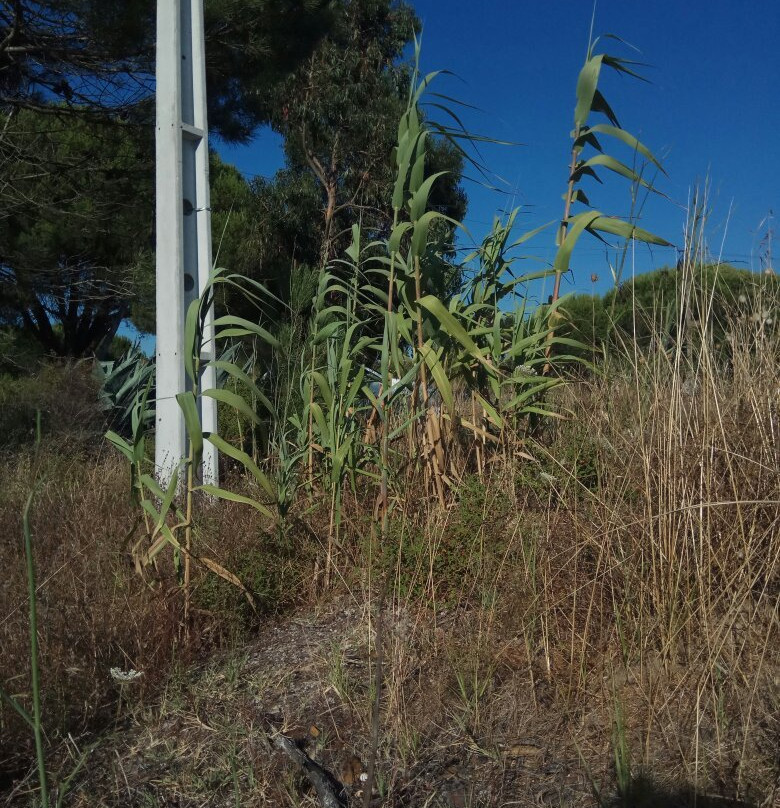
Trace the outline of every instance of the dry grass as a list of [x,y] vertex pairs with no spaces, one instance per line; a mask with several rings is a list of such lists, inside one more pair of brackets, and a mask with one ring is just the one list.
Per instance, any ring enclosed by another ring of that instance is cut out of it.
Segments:
[[[571,417],[523,448],[537,459],[500,454],[478,474],[465,465],[457,498],[445,512],[411,494],[395,504],[389,547],[370,540],[372,495],[346,495],[338,580],[332,592],[316,591],[328,525],[326,508],[302,510],[286,535],[269,534],[249,511],[224,505],[203,512],[199,541],[285,616],[262,619],[255,637],[231,617],[241,606],[241,596],[216,579],[199,578],[194,595],[200,621],[192,648],[179,643],[180,597],[164,566],[153,589],[144,585],[125,560],[121,545],[135,518],[127,503],[125,470],[112,458],[49,459],[33,522],[39,569],[44,683],[50,742],[64,768],[87,727],[113,725],[70,795],[72,805],[314,805],[315,797],[268,740],[281,730],[345,784],[349,804],[359,805],[360,771],[368,765],[377,641],[384,651],[375,805],[456,807],[536,805],[773,806],[780,796],[780,655],[778,641],[780,578],[780,370],[777,340],[745,320],[735,321],[728,356],[708,345],[706,330],[669,351],[623,357],[602,375],[571,384],[560,396]],[[19,512],[35,473],[32,455],[19,455],[0,480],[0,516],[4,523],[1,642],[4,680],[21,692],[28,686]],[[3,756],[19,772],[30,756],[8,711],[3,712]],[[111,665],[145,670],[144,678],[120,696],[106,673]],[[29,779],[8,797],[11,804],[25,804]],[[377,611],[383,579],[389,591],[381,615]],[[207,666],[187,664],[214,652]]]
[[[39,474],[44,477],[35,499],[32,522],[38,578],[39,626],[44,692],[44,709],[52,742],[65,730],[77,734],[111,713],[117,693],[108,668],[166,669],[174,651],[171,633],[177,621],[166,619],[172,607],[163,589],[154,593],[132,574],[121,546],[135,519],[127,498],[127,470],[114,458],[96,460],[84,456],[36,458],[32,453],[17,456],[13,465],[2,466],[0,512],[5,536],[0,548],[0,563],[3,569],[0,624],[0,642],[4,685],[11,693],[28,694],[27,601],[21,533],[21,506]],[[1,755],[4,769],[14,769],[29,753],[25,734],[13,712],[4,707]]]
[[[182,599],[170,558],[163,558],[141,578],[134,569],[129,547],[141,536],[138,515],[130,503],[128,469],[115,454],[101,455],[67,439],[64,451],[32,450],[16,453],[0,466],[0,519],[4,527],[0,561],[4,574],[0,583],[0,669],[4,688],[29,706],[28,613],[21,517],[24,501],[39,479],[31,518],[38,586],[38,612],[45,723],[50,748],[56,749],[70,737],[82,742],[114,722],[123,693],[108,671],[113,667],[143,671],[143,676],[129,688],[138,704],[159,691],[173,672],[215,649],[236,642],[257,619],[234,588],[200,570],[194,579],[195,625],[187,640],[182,629]],[[300,568],[294,535],[281,547],[246,509],[231,506],[204,511],[201,528],[202,546],[236,568],[257,595],[261,608],[273,611],[300,598]],[[7,784],[27,770],[32,748],[31,735],[12,709],[0,703],[0,781]]]

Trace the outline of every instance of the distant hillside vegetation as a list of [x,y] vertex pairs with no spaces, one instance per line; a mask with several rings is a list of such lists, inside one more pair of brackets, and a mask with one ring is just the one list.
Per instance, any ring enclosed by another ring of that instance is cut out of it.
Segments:
[[675,344],[681,329],[687,332],[687,340],[699,339],[704,332],[715,347],[727,348],[729,335],[736,327],[747,327],[759,334],[765,334],[777,328],[778,302],[780,298],[780,280],[774,273],[762,274],[724,264],[704,264],[683,273],[672,267],[665,267],[630,279],[603,295],[574,294],[565,301],[556,334],[580,341],[587,347],[573,353],[597,358],[612,347],[636,342],[641,349],[668,348]]

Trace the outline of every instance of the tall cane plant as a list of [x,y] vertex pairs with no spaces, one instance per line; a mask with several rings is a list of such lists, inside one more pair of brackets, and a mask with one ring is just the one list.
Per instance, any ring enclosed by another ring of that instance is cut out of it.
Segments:
[[[556,236],[557,251],[554,261],[555,282],[551,299],[553,303],[559,299],[562,276],[570,271],[573,249],[584,231],[603,241],[609,236],[663,246],[671,246],[666,240],[637,226],[635,222],[604,214],[593,207],[581,183],[587,176],[601,183],[598,170],[605,170],[628,180],[635,187],[643,188],[649,193],[659,193],[658,189],[643,176],[644,170],[637,165],[642,162],[656,172],[665,173],[662,165],[652,152],[632,134],[620,126],[617,116],[601,91],[599,84],[603,68],[607,68],[619,74],[646,81],[636,69],[642,66],[639,62],[596,51],[600,38],[593,39],[591,34],[585,60],[577,81],[571,151],[563,214]],[[634,160],[631,167],[605,151],[601,142],[605,139],[621,143],[632,151]],[[591,118],[597,115],[607,122],[591,123]],[[587,210],[575,213],[575,205],[583,205]],[[553,345],[547,344],[547,358],[551,357]]]
[[[262,303],[269,294],[262,285],[221,269],[214,269],[202,295],[191,303],[186,314],[184,362],[189,389],[177,395],[187,431],[188,453],[174,469],[167,487],[163,490],[153,475],[150,461],[145,454],[144,410],[146,402],[144,397],[134,410],[132,443],[114,432],[107,433],[107,438],[130,462],[132,491],[144,514],[146,535],[137,542],[133,551],[136,567],[143,572],[166,547],[171,547],[184,594],[185,626],[189,619],[192,562],[197,563],[240,589],[254,607],[254,597],[238,578],[214,559],[200,554],[194,545],[196,500],[202,495],[249,505],[272,521],[276,518],[272,504],[278,500],[275,489],[267,475],[244,449],[234,446],[216,433],[202,431],[198,402],[205,396],[229,406],[256,425],[260,425],[261,419],[250,401],[258,402],[273,418],[274,406],[252,377],[223,350],[219,359],[205,360],[208,338],[206,329],[207,313],[213,304],[215,292],[221,285],[239,289],[247,298]],[[241,494],[199,479],[205,441],[211,443],[216,449],[242,466],[257,489],[254,495]],[[214,319],[214,340],[221,348],[231,340],[250,338],[260,340],[274,348],[279,343],[263,326],[243,318],[227,314]],[[245,389],[245,394],[223,387],[203,389],[201,383],[207,363],[218,371],[219,378],[230,378]]]

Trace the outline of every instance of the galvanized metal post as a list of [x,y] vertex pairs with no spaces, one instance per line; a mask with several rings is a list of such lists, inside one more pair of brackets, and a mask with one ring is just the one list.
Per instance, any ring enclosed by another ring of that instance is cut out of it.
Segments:
[[[155,463],[157,476],[165,485],[187,451],[186,430],[176,396],[188,387],[184,367],[184,316],[190,303],[202,293],[207,283],[212,261],[211,246],[208,142],[205,77],[205,42],[203,26],[203,0],[157,0],[156,106],[157,121],[156,130],[156,374],[157,378]],[[216,400],[203,396],[198,403],[204,432],[217,432]],[[217,451],[207,442],[205,446],[201,475],[204,482],[218,483]],[[214,357],[213,314],[211,310],[207,318],[202,364]],[[201,390],[215,387],[215,370],[208,366],[200,379]]]

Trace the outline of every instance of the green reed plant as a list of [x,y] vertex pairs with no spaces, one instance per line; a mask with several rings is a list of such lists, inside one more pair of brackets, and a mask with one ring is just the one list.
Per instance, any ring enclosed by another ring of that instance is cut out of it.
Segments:
[[[425,177],[426,143],[431,134],[417,105],[436,74],[419,79],[416,73],[407,109],[401,119],[395,155],[397,172],[392,201],[395,219],[384,250],[365,272],[373,280],[368,289],[377,298],[370,308],[383,319],[383,342],[380,349],[380,367],[383,390],[389,386],[391,375],[401,378],[411,354],[416,360],[408,415],[410,459],[421,458],[427,481],[443,505],[446,487],[452,483],[447,447],[461,418],[456,414],[455,386],[463,384],[500,430],[503,420],[496,406],[502,401],[501,387],[505,374],[501,368],[512,331],[502,326],[504,301],[522,283],[531,280],[531,276],[514,280],[499,277],[509,271],[502,254],[515,216],[506,227],[498,223],[477,255],[485,259],[470,288],[446,301],[431,292],[435,287],[434,277],[441,272],[442,256],[430,238],[431,228],[439,221],[458,226],[439,213],[428,209],[430,193],[439,175]],[[540,228],[516,240],[514,247],[531,238]],[[486,431],[467,421],[467,425],[484,437]],[[547,383],[534,379],[539,394]],[[384,281],[387,293],[375,294]],[[541,330],[541,342],[547,335],[547,328]],[[515,385],[529,381],[515,377]]]
[[[147,456],[146,448],[148,424],[148,402],[154,377],[149,376],[141,394],[136,391],[136,399],[130,411],[130,440],[126,439],[113,430],[106,432],[106,439],[128,460],[130,473],[130,497],[134,505],[141,507],[145,498],[145,486],[144,477],[151,463]],[[141,515],[144,521],[147,535],[149,535],[151,528],[148,511],[142,508]],[[132,554],[137,564],[139,544],[137,543],[133,549]]]
[[[593,39],[592,31],[585,60],[578,77],[568,181],[564,197],[564,211],[556,237],[557,252],[553,264],[555,279],[552,297],[553,304],[559,299],[561,278],[570,271],[573,249],[584,231],[603,241],[610,235],[625,239],[663,246],[671,246],[666,240],[638,227],[635,223],[613,216],[608,216],[593,208],[582,186],[583,179],[590,177],[601,183],[597,170],[605,170],[629,180],[635,187],[640,187],[651,193],[659,193],[654,185],[642,176],[642,170],[636,167],[637,160],[643,160],[657,172],[665,173],[661,164],[651,151],[632,134],[621,127],[617,116],[601,91],[599,84],[602,71],[605,67],[619,74],[645,81],[636,69],[642,65],[635,61],[596,51],[600,38]],[[634,165],[630,166],[605,151],[602,142],[604,138],[619,142],[630,149],[633,155]],[[607,122],[591,124],[590,120],[593,115],[601,115]],[[589,209],[579,213],[572,212],[578,203]],[[550,344],[547,348],[548,357],[553,352]]]
[[581,347],[578,342],[555,334],[548,324],[549,318],[555,314],[562,301],[528,311],[525,297],[519,297],[518,290],[526,289],[528,284],[552,274],[549,270],[518,275],[513,271],[517,258],[512,251],[543,230],[545,225],[510,241],[518,210],[513,210],[504,221],[497,218],[481,246],[466,260],[477,260],[477,266],[461,293],[451,298],[446,312],[436,301],[426,298],[421,302],[434,316],[442,328],[441,342],[450,341],[447,362],[447,377],[460,380],[472,394],[472,413],[478,408],[486,421],[474,418],[469,422],[461,418],[462,423],[484,438],[487,426],[501,432],[506,417],[510,417],[514,423],[530,414],[554,415],[552,408],[540,406],[543,394],[562,383],[559,378],[543,378],[541,372],[547,345],[576,348]]
[[[22,518],[28,604],[30,648],[29,652],[31,693],[33,706],[32,715],[23,707],[19,700],[9,694],[0,685],[0,697],[10,705],[30,728],[34,737],[41,805],[45,808],[49,806],[47,769],[43,740],[40,670],[39,664],[38,628],[35,562],[33,552],[32,533],[30,525],[30,513],[36,489],[34,487],[28,496],[23,509]],[[36,437],[35,441],[36,453],[41,447],[40,410],[36,410]]]
[[23,510],[23,531],[28,593],[30,644],[30,666],[32,705],[33,710],[31,715],[16,698],[8,694],[0,687],[0,694],[15,710],[30,727],[34,736],[41,806],[45,808],[49,807],[48,779],[43,738],[41,698],[41,687],[39,661],[36,578],[29,515],[35,493],[33,490],[28,497]]
[[618,794],[623,805],[630,805],[633,781],[632,773],[631,755],[623,707],[615,694],[612,736],[612,748],[614,760],[614,765]]
[[[330,583],[333,567],[334,549],[338,546],[342,515],[342,497],[345,484],[349,480],[354,488],[356,476],[370,474],[367,463],[371,448],[362,442],[362,416],[368,412],[370,405],[363,391],[366,369],[362,354],[374,340],[371,335],[360,336],[362,322],[355,319],[355,287],[340,282],[329,272],[322,275],[315,304],[313,333],[311,339],[311,353],[320,352],[321,360],[314,359],[303,381],[303,400],[307,402],[302,417],[294,418],[293,423],[300,434],[308,422],[310,438],[309,451],[318,458],[321,471],[319,477],[329,497],[329,521],[325,577],[326,586]],[[331,299],[344,301],[325,305]]]
[[[216,360],[204,359],[211,337],[207,332],[207,314],[212,307],[215,291],[221,284],[238,289],[250,300],[261,301],[270,295],[262,285],[220,269],[214,269],[202,295],[191,303],[186,314],[184,363],[190,389],[176,396],[183,414],[188,438],[188,455],[176,466],[165,491],[144,467],[148,462],[145,458],[144,408],[146,394],[134,409],[133,444],[111,431],[106,437],[131,463],[131,487],[146,519],[147,535],[136,544],[134,553],[137,567],[141,570],[150,564],[164,548],[171,546],[185,597],[185,625],[189,614],[191,564],[193,560],[240,589],[252,605],[253,597],[240,580],[215,560],[198,554],[193,547],[196,496],[201,492],[209,496],[249,505],[272,521],[276,518],[272,508],[278,497],[270,480],[250,455],[213,432],[203,432],[198,407],[200,397],[207,396],[232,408],[257,426],[262,422],[248,398],[260,403],[271,416],[276,416],[273,405],[254,380],[236,361],[229,361],[225,352]],[[199,479],[205,441],[241,465],[257,487],[258,495],[248,496]],[[249,338],[261,340],[272,347],[278,346],[277,340],[261,325],[233,315],[224,315],[215,319],[213,341],[222,347],[229,340]],[[225,378],[230,378],[248,390],[246,395],[224,387],[201,389],[201,381],[207,363]]]
[[[516,330],[503,321],[502,302],[519,285],[506,279],[483,292],[477,303],[461,295],[449,302],[438,295],[435,278],[441,275],[443,257],[431,235],[437,223],[459,226],[428,206],[431,192],[440,175],[425,176],[426,144],[431,135],[418,104],[436,74],[421,77],[414,71],[407,108],[400,121],[395,151],[396,177],[392,198],[393,222],[387,240],[366,245],[365,256],[353,247],[349,256],[353,278],[366,278],[352,294],[350,310],[361,324],[377,324],[382,337],[365,342],[364,351],[375,354],[380,384],[378,395],[365,386],[364,391],[373,408],[371,418],[379,423],[379,488],[376,513],[380,526],[380,541],[386,542],[391,497],[389,489],[396,457],[392,447],[399,434],[408,434],[409,475],[422,468],[427,490],[444,506],[447,490],[458,477],[447,450],[461,420],[456,406],[456,384],[462,384],[489,411],[499,431],[504,423],[498,407],[518,396],[502,395],[502,383],[507,375],[502,366]],[[514,378],[515,389],[533,384],[529,402],[553,384],[528,375]],[[536,342],[543,345],[548,332],[547,325],[541,322]],[[412,393],[406,398],[398,394],[409,384]],[[528,347],[529,341],[515,346],[517,353]],[[533,232],[516,241],[518,245],[532,236]],[[381,603],[386,582],[379,586]],[[500,275],[506,268],[498,265],[495,272]],[[508,360],[513,367],[516,361],[511,355]]]

